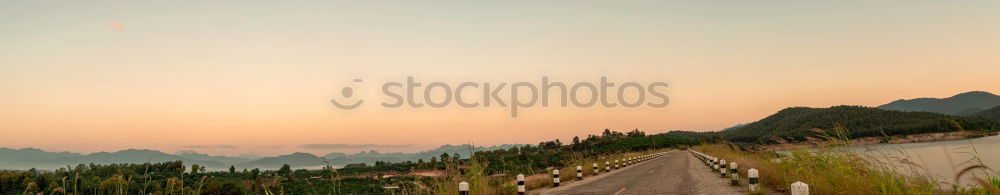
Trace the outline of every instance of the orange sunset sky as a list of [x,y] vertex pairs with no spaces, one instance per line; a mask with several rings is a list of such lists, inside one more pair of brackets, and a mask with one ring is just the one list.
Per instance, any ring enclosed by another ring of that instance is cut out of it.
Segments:
[[[182,1],[9,1],[0,6],[0,147],[16,148],[31,147],[52,151],[93,152],[140,148],[170,152],[189,150],[222,155],[352,152],[372,149],[387,152],[415,152],[445,144],[527,144],[599,133],[603,129],[631,130],[636,128],[652,133],[680,130],[709,131],[754,121],[790,106],[827,107],[837,105],[878,106],[900,98],[945,97],[976,89],[1000,94],[1000,1],[905,1],[396,1]],[[527,108],[513,119],[506,108],[381,108],[380,83],[405,81],[408,75],[424,82],[538,82],[543,75],[562,82],[596,82],[602,75],[614,82],[667,82],[670,105],[665,108]],[[365,108],[350,111],[338,110],[328,102],[348,86],[355,89],[355,98],[366,98]],[[345,144],[338,148],[302,148],[306,144]]]

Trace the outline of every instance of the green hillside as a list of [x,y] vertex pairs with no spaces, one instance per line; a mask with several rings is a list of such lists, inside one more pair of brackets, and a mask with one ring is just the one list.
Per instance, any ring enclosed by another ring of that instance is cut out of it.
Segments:
[[998,106],[990,109],[989,109],[979,112],[969,115],[969,117],[978,117],[994,119],[1000,119],[1000,106]]
[[736,142],[761,143],[777,143],[772,139],[779,138],[792,142],[803,141],[805,137],[819,135],[810,129],[830,129],[839,124],[847,128],[851,138],[887,135],[903,135],[936,132],[945,132],[958,130],[957,124],[966,130],[995,130],[1000,129],[1000,120],[982,118],[962,117],[926,112],[912,112],[892,111],[860,106],[838,106],[829,108],[817,108],[795,107],[782,110],[775,114],[753,123],[730,130],[719,132],[728,140]]

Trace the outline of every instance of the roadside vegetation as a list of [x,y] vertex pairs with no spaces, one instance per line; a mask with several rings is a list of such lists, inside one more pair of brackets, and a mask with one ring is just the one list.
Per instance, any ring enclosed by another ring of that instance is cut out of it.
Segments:
[[266,194],[457,194],[457,184],[461,181],[469,182],[473,194],[516,194],[515,175],[522,174],[528,176],[528,189],[551,185],[551,178],[548,174],[553,169],[561,169],[563,182],[575,179],[575,165],[584,165],[586,174],[592,174],[591,162],[601,162],[649,153],[666,148],[698,144],[695,140],[666,134],[647,135],[639,130],[624,132],[606,130],[600,135],[590,135],[583,139],[575,138],[568,144],[556,140],[502,150],[484,151],[474,151],[472,158],[463,158],[455,154],[445,154],[426,160],[395,162],[377,162],[373,164],[351,164],[335,169],[329,165],[320,170],[292,169],[288,164],[276,170],[245,169],[237,170],[233,166],[227,171],[205,171],[205,167],[196,164],[186,165],[180,161],[136,164],[83,165],[69,166],[55,170],[0,170],[0,194]]
[[[810,192],[818,194],[1000,194],[1000,175],[997,170],[986,166],[976,158],[966,161],[956,167],[960,171],[953,181],[940,181],[929,175],[927,171],[901,150],[895,151],[875,150],[859,151],[854,149],[849,138],[851,133],[844,126],[837,125],[827,130],[813,129],[814,139],[825,140],[813,148],[777,152],[772,150],[764,151],[749,151],[733,143],[722,141],[712,144],[707,143],[691,148],[739,164],[741,175],[745,175],[749,167],[759,170],[761,184],[777,191],[787,191],[790,184],[799,181],[809,184]],[[971,178],[972,183],[964,183],[962,178]],[[975,153],[974,147],[969,148]]]
[[[493,151],[475,151],[470,144],[471,157],[467,158],[447,153],[425,160],[397,162],[376,162],[372,164],[351,164],[335,169],[329,165],[319,170],[293,169],[287,165],[275,170],[246,169],[238,170],[232,167],[227,171],[205,171],[205,167],[195,164],[187,165],[180,161],[142,164],[76,165],[49,171],[29,170],[0,170],[0,194],[294,194],[457,194],[458,182],[469,182],[472,194],[516,194],[516,174],[526,175],[526,186],[529,190],[544,188],[552,185],[551,171],[559,168],[563,182],[575,180],[576,166],[582,166],[584,175],[589,176],[593,174],[592,164],[597,162],[602,174],[607,161],[614,167],[614,160],[680,148],[690,148],[739,163],[742,176],[748,168],[759,169],[761,184],[777,191],[787,191],[788,185],[799,180],[809,184],[812,193],[820,194],[1000,194],[1000,173],[973,158],[957,167],[961,171],[955,178],[975,177],[967,182],[959,178],[952,182],[941,181],[927,175],[924,169],[901,151],[858,151],[851,148],[854,134],[842,125],[836,124],[832,128],[808,130],[812,133],[802,139],[818,144],[811,148],[783,151],[767,150],[754,144],[731,142],[720,136],[706,136],[702,133],[676,132],[648,135],[638,130],[623,132],[605,130],[599,135],[590,135],[583,138],[575,137],[567,143],[557,140]],[[960,122],[951,122],[952,127],[960,131],[965,131]]]

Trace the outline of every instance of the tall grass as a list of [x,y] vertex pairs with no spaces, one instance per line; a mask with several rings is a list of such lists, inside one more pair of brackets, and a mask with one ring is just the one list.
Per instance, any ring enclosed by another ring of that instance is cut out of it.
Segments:
[[[785,151],[780,154],[774,151],[760,151],[754,152],[742,150],[734,144],[726,143],[697,146],[693,149],[739,164],[740,172],[745,175],[749,167],[759,170],[761,184],[777,191],[787,191],[790,184],[799,181],[809,184],[811,192],[818,194],[999,194],[995,189],[1000,185],[996,172],[979,164],[989,176],[981,180],[980,185],[967,188],[959,186],[943,186],[942,182],[929,175],[929,171],[915,162],[903,150],[869,150],[862,152],[855,150],[846,136],[846,129],[839,125],[829,131],[815,129],[825,141],[816,148]],[[961,172],[956,178],[962,177]]]

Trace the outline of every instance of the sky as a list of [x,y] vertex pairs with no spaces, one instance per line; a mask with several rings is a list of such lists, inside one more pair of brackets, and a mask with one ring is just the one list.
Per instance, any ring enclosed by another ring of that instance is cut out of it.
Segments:
[[[624,130],[639,129],[653,134],[675,130],[710,131],[754,121],[791,106],[826,107],[838,105],[876,106],[903,98],[944,97],[975,90],[1000,93],[1000,1],[526,1],[373,1],[60,1],[7,1],[0,9],[0,147],[16,148],[31,147],[52,151],[91,152],[141,148],[170,152],[189,150],[218,155],[353,152],[371,149],[386,152],[415,152],[447,144],[490,145],[512,143],[528,144],[600,133],[604,129]],[[527,107],[514,119],[505,108],[379,108],[381,82],[404,82],[408,76],[424,82],[538,82],[542,77],[565,82],[597,82],[602,76],[616,82],[666,82],[670,104],[665,108],[589,108]],[[354,88],[354,98],[366,99],[366,107],[354,110],[339,110],[329,100],[341,97],[344,86]]]

